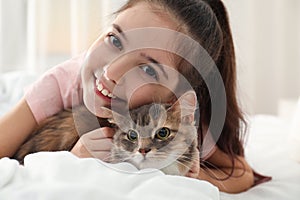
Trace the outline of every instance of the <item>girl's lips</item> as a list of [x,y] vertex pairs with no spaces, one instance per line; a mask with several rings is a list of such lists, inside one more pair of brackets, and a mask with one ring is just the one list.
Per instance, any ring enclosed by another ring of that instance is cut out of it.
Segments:
[[114,99],[117,97],[111,93],[110,90],[106,89],[106,88],[101,82],[96,79],[96,87],[99,92],[104,96]]
[[96,78],[94,86],[94,90],[97,95],[98,96],[102,99],[108,102],[111,102],[112,98],[116,98],[108,89],[104,88],[103,84],[99,83],[99,82]]
[[94,90],[97,96],[101,98],[103,100],[110,104],[111,104],[113,100],[113,104],[118,107],[124,107],[126,105],[126,101],[116,96],[108,89],[107,88],[95,75],[94,86]]

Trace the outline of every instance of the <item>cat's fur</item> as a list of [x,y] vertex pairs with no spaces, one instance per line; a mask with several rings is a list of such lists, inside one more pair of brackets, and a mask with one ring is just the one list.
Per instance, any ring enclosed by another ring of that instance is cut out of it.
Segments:
[[98,118],[88,111],[86,107],[82,105],[74,108],[75,109],[68,109],[64,110],[53,116],[48,118],[42,122],[26,141],[20,147],[12,158],[16,159],[22,164],[25,156],[32,153],[43,151],[70,151],[75,144],[78,140],[81,135],[88,132],[100,127],[107,126],[111,126],[111,124],[107,122],[107,120],[102,118]]
[[[167,174],[184,175],[188,172],[197,156],[197,130],[194,124],[194,107],[190,105],[184,106],[188,101],[183,96],[174,105],[170,106],[159,104],[148,104],[132,110],[126,115],[121,115],[108,109],[104,109],[104,114],[108,119],[98,118],[88,111],[85,106],[79,106],[72,110],[71,109],[65,110],[52,117],[45,120],[25,143],[20,148],[13,157],[22,163],[25,156],[28,154],[41,151],[54,151],[71,150],[81,135],[97,128],[105,126],[112,126],[116,131],[113,140],[110,162],[114,163],[121,162],[130,162],[139,169],[150,168],[159,168]],[[169,137],[163,139],[157,138],[157,132],[163,127],[170,131]],[[128,135],[128,131],[135,131],[138,137],[136,141],[129,140]]]

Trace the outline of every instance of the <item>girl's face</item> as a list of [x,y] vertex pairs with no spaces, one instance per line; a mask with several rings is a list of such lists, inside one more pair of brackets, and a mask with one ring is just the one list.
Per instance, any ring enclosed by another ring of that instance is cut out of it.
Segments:
[[110,28],[101,35],[88,50],[82,70],[83,100],[88,109],[96,115],[101,117],[101,106],[109,107],[114,106],[134,108],[149,103],[156,101],[163,102],[169,102],[174,96],[174,91],[179,80],[172,53],[165,51],[163,47],[159,49],[148,48],[141,44],[145,41],[149,43],[159,41],[159,33],[149,35],[147,27],[154,27],[175,30],[175,24],[167,17],[155,14],[151,8],[145,3],[140,3],[118,14],[117,18],[113,22]]

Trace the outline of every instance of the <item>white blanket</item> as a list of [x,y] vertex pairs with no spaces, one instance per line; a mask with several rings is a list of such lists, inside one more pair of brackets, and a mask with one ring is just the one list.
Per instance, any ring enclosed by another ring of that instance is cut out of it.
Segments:
[[108,164],[92,158],[80,159],[67,152],[42,152],[29,155],[25,158],[24,166],[19,165],[16,161],[6,158],[0,159],[0,200],[57,200],[61,199],[68,200],[93,200],[99,199],[116,200],[120,199],[125,200],[138,200],[142,199],[157,200],[161,199],[164,200],[191,200],[195,199],[208,200],[219,200],[219,194],[218,189],[206,181],[202,181],[185,177],[165,175],[160,171],[152,169],[138,171],[133,165],[127,163],[115,164]]

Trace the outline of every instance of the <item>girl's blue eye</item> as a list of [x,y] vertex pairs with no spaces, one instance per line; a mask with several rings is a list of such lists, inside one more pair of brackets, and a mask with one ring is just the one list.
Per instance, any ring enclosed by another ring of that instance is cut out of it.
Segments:
[[145,65],[140,66],[140,67],[146,74],[150,76],[156,80],[158,80],[158,75],[154,68],[152,66],[148,65],[145,64]]
[[119,38],[114,35],[114,34],[111,33],[108,35],[110,43],[114,46],[120,50],[124,49],[123,48],[122,44]]

